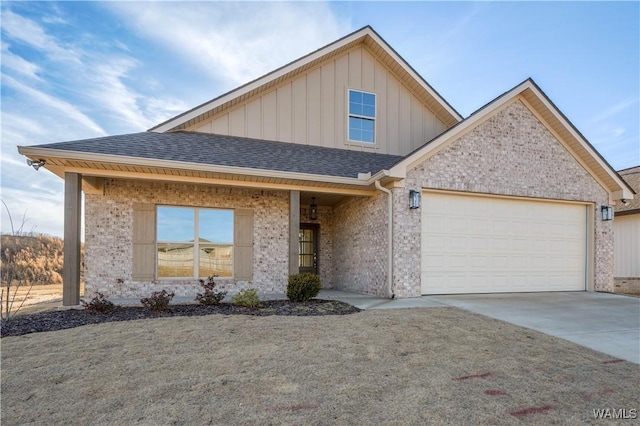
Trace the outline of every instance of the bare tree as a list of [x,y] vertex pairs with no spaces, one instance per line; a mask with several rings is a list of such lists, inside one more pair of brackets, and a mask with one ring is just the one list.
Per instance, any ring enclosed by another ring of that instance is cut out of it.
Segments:
[[[12,244],[7,244],[2,247],[2,261],[0,275],[2,286],[0,293],[0,317],[5,320],[9,319],[22,308],[32,289],[34,282],[44,280],[37,268],[32,267],[34,256],[33,251],[31,247],[20,247],[14,240]],[[0,199],[5,208],[10,222],[12,236],[16,237],[27,235],[33,235],[33,229],[29,234],[24,233],[24,227],[27,223],[26,210],[23,216],[19,227],[16,231],[11,213],[6,203]],[[18,291],[21,287],[27,287],[27,291],[21,301],[18,301]]]

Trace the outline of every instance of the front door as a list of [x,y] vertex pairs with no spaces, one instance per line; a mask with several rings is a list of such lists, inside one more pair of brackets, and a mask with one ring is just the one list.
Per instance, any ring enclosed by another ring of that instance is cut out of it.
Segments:
[[300,224],[299,239],[299,273],[309,273],[318,274],[318,224]]

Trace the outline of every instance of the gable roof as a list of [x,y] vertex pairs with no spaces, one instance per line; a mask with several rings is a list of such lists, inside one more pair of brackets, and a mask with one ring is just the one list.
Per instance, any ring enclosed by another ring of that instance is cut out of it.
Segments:
[[581,165],[599,182],[601,186],[609,191],[612,200],[632,199],[635,193],[631,188],[556,106],[551,101],[533,80],[529,78],[482,107],[467,118],[408,155],[390,169],[390,176],[398,178],[404,178],[408,170],[432,156],[467,132],[478,126],[502,107],[515,99],[520,99],[568,150]]
[[[618,173],[636,192],[640,191],[640,165],[625,169],[619,170]],[[625,200],[625,203],[618,203],[614,208],[616,215],[633,214],[640,213],[640,197],[637,197],[632,200]]]
[[244,169],[251,169],[256,172],[279,172],[332,177],[338,177],[358,179],[360,173],[374,174],[388,168],[403,157],[399,156],[380,154],[362,151],[352,151],[334,148],[305,145],[205,133],[179,131],[166,133],[145,132],[25,147],[20,147],[20,152],[25,155],[32,153],[45,158],[61,158],[97,162],[114,162],[135,165],[157,165],[162,164],[166,167],[179,167],[189,164],[197,168],[242,173]]
[[362,44],[394,73],[412,92],[419,99],[433,111],[436,115],[447,127],[451,127],[462,120],[462,116],[443,98],[390,46],[370,26],[366,26],[328,45],[214,99],[181,114],[153,127],[148,131],[161,132],[184,129],[213,115],[230,108],[261,92],[274,88],[281,83],[351,49],[355,46]]

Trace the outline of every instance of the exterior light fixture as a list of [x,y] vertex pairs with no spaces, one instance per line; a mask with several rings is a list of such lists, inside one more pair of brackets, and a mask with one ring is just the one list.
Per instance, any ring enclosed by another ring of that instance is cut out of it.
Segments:
[[420,191],[410,190],[409,193],[409,198],[410,204],[409,202],[410,209],[418,209],[420,206]]
[[601,210],[602,220],[605,221],[609,221],[613,219],[613,208],[610,206],[603,206],[605,205],[601,206]]
[[310,211],[309,216],[310,220],[317,220],[317,206],[315,202],[315,197],[312,197],[312,202],[310,206]]
[[36,171],[38,171],[40,167],[44,166],[46,162],[44,159],[40,159],[36,161],[30,160],[32,159],[28,159],[26,160],[28,165],[33,167]]

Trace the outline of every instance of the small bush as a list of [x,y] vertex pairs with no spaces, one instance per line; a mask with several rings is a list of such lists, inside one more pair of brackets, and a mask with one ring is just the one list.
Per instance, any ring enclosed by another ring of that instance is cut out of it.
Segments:
[[260,300],[256,292],[256,290],[252,289],[246,289],[241,291],[232,298],[232,303],[241,306],[249,308],[256,308],[260,307]]
[[165,290],[157,291],[152,293],[149,297],[141,299],[141,304],[149,309],[154,312],[163,312],[168,310],[169,303],[175,295],[174,291],[170,293]]
[[91,300],[90,302],[86,302],[83,300],[81,300],[82,305],[86,310],[97,313],[108,313],[114,310],[116,307],[111,301],[107,300],[107,298],[104,294],[99,292],[95,292],[95,296]]
[[227,294],[227,292],[218,290],[215,289],[216,284],[214,281],[214,276],[207,277],[207,281],[200,279],[199,281],[200,285],[204,288],[204,293],[197,293],[196,297],[196,301],[203,305],[216,305],[220,303],[224,298]]
[[299,274],[289,276],[287,288],[287,298],[293,302],[305,302],[317,296],[321,289],[320,279],[318,275],[309,273]]

